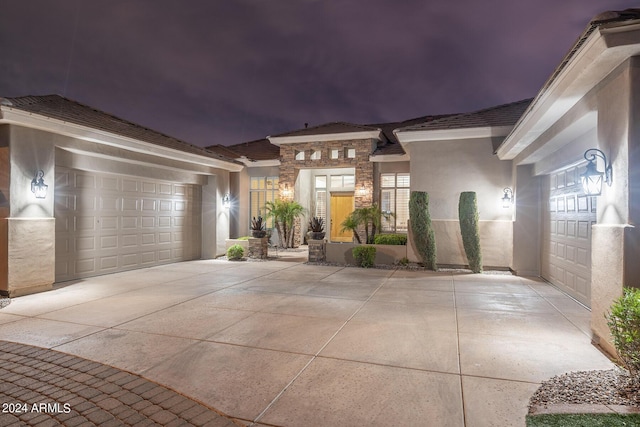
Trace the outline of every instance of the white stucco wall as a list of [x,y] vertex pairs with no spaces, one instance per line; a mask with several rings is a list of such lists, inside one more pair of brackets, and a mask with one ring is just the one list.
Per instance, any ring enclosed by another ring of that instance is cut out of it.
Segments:
[[432,222],[436,233],[437,255],[437,262],[441,264],[462,265],[467,264],[460,236],[458,216],[458,205],[461,192],[472,191],[477,193],[483,259],[484,265],[496,267],[512,267],[513,207],[502,208],[503,188],[508,187],[513,188],[511,161],[500,161],[493,153],[493,144],[491,138],[477,138],[475,139],[413,142],[409,143],[410,157],[411,191],[426,191],[429,195]]

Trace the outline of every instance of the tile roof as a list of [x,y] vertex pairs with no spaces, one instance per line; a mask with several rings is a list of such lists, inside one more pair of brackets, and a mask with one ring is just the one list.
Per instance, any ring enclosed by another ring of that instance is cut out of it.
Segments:
[[121,136],[169,148],[237,164],[237,162],[228,157],[210,151],[204,148],[193,145],[175,138],[133,123],[91,107],[58,95],[48,95],[44,96],[29,96],[14,98],[2,98],[2,108],[12,108],[87,127],[104,131]]
[[451,115],[430,115],[428,116],[424,116],[399,122],[384,123],[378,124],[371,124],[366,126],[376,127],[381,129],[386,138],[386,141],[381,141],[378,146],[373,155],[403,155],[405,152],[393,131],[396,129],[414,125],[421,124],[449,116]]
[[531,102],[532,98],[511,103],[467,113],[456,114],[414,125],[400,128],[399,131],[403,132],[408,131],[440,130],[484,127],[490,127],[513,126],[517,122]]
[[375,127],[344,122],[332,122],[301,129],[276,135],[272,135],[269,137],[286,137],[293,136],[316,135],[321,135],[339,133],[347,133],[367,131],[375,131],[380,129]]
[[278,160],[280,157],[280,149],[278,146],[271,144],[269,140],[265,138],[233,145],[231,146],[214,145],[206,148],[212,151],[235,159],[238,159],[244,156],[248,159],[257,161],[264,160]]

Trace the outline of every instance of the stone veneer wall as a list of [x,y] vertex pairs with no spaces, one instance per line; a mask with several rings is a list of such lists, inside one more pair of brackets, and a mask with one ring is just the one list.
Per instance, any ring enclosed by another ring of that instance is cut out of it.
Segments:
[[[298,172],[302,169],[335,168],[355,168],[354,208],[358,208],[370,206],[374,200],[373,186],[374,182],[374,164],[369,161],[369,157],[378,145],[374,139],[356,139],[351,140],[328,141],[284,144],[280,148],[281,162],[279,172],[279,191],[282,198],[291,200],[295,198],[294,190]],[[297,221],[294,239],[294,246],[298,246],[302,241],[301,224]],[[345,148],[355,148],[355,158],[345,158]],[[305,153],[305,160],[295,160],[295,154],[301,151]],[[321,159],[312,160],[311,156],[314,151],[321,151]],[[331,159],[331,149],[338,149],[338,159]]]

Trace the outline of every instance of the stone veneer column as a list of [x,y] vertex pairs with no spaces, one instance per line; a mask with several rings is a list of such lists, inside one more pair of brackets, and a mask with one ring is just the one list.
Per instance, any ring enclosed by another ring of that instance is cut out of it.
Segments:
[[308,262],[326,262],[325,241],[323,240],[315,240],[311,239],[307,241],[309,246],[308,249],[309,253],[308,254]]

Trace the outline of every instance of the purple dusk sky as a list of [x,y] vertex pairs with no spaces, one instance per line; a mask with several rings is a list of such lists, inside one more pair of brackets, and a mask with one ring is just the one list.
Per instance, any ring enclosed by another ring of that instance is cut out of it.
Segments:
[[616,0],[459,0],[455,2],[420,0],[61,0],[0,0],[0,97],[58,94],[197,145],[235,144],[301,128],[307,121],[311,126],[333,121],[344,121],[363,124],[398,121],[426,115],[472,111],[534,96],[591,20],[599,12],[639,7],[637,2]]

